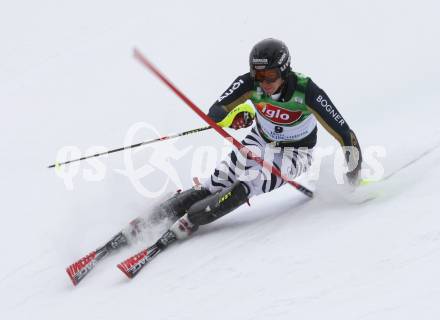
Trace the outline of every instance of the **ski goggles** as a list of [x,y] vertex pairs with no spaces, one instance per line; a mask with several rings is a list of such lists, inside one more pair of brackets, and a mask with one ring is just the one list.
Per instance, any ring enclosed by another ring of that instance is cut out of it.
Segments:
[[272,83],[276,81],[280,78],[281,78],[281,73],[279,69],[277,68],[273,68],[275,69],[254,70],[253,71],[253,76],[255,80],[255,81],[262,82],[267,81],[265,82]]

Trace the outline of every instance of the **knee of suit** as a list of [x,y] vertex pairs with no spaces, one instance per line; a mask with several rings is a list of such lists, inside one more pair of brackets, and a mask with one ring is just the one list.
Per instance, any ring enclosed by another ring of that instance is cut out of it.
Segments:
[[188,211],[188,218],[190,222],[196,225],[202,225],[210,223],[232,211],[247,202],[249,190],[248,190],[247,186],[239,181],[236,181],[233,185],[207,197],[191,206]]

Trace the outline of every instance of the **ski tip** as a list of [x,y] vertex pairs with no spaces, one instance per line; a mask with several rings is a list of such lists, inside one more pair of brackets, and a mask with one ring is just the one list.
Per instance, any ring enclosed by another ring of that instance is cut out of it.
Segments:
[[66,271],[74,286],[77,286],[78,282],[77,280],[76,282],[76,280],[73,273],[71,271],[71,267],[67,267],[69,268],[66,268]]
[[123,264],[124,263],[121,263],[117,265],[117,268],[121,270],[128,278],[132,279],[133,277],[133,275],[127,271],[127,270]]
[[96,257],[96,253],[95,250],[78,261],[72,264],[66,268],[66,271],[69,276],[69,277],[74,285],[75,286],[93,269],[97,261]]

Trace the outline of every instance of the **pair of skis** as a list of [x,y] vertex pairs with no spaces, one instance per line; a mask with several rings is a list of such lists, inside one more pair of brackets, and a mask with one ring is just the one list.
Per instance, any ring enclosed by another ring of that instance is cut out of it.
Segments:
[[[87,275],[93,270],[97,263],[101,261],[107,256],[125,246],[129,243],[126,235],[121,231],[103,246],[90,253],[76,262],[67,267],[66,271],[75,286]],[[161,252],[167,248],[169,244],[173,243],[177,239],[174,233],[168,230],[156,243],[149,247],[130,257],[116,266],[128,277],[133,279],[141,270],[147,264]]]

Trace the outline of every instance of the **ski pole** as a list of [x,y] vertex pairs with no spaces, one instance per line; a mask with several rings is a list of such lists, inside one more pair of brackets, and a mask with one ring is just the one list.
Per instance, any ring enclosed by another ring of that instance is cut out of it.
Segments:
[[108,151],[87,156],[59,163],[57,162],[54,164],[48,166],[48,168],[56,168],[62,165],[65,165],[74,162],[80,161],[94,157],[96,157],[113,153],[142,146],[153,143],[157,142],[171,139],[191,134],[199,132],[206,130],[211,129],[210,125],[205,127],[203,127],[179,133],[169,135],[135,144],[114,149]]
[[217,123],[210,118],[199,108],[168,79],[146,58],[136,49],[134,51],[134,57],[154,74],[170,89],[179,97],[198,115],[221,135],[232,143],[246,157],[255,161],[270,172],[279,177],[307,196],[311,198],[313,197],[313,192],[305,187],[283,175],[278,169],[265,161],[261,158],[256,156],[247,148],[221,128]]

